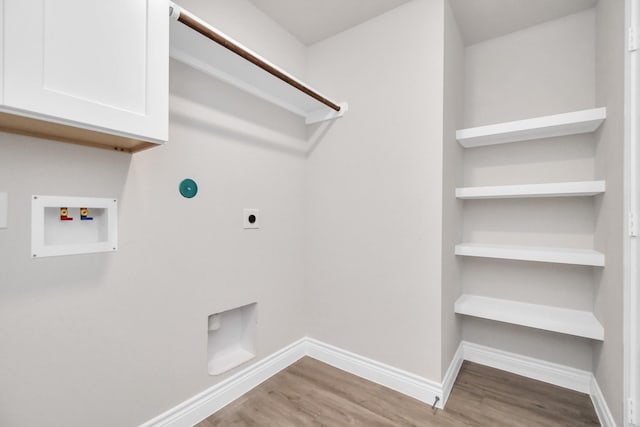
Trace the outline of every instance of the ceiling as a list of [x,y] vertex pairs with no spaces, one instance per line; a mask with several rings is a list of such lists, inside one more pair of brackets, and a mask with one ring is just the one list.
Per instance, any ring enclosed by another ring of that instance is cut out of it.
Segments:
[[450,0],[457,22],[465,44],[469,45],[500,36],[578,12],[595,6],[598,0]]
[[[249,0],[258,8],[269,16],[305,45],[311,45],[364,22],[408,2],[409,0]],[[598,0],[450,0],[457,21],[466,45],[470,45],[575,13],[595,6]]]
[[410,1],[411,0],[250,0],[254,5],[268,15],[295,37],[306,45],[310,45],[355,26]]

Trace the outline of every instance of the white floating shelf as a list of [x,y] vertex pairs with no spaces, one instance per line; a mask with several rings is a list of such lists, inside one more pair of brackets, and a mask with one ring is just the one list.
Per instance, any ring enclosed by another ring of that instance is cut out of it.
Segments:
[[455,251],[455,255],[490,258],[555,263],[604,267],[605,263],[605,255],[599,252],[593,250],[561,248],[522,246],[468,243],[456,244]]
[[[341,117],[348,109],[347,103],[336,103],[341,108],[338,112],[265,71],[237,54],[171,18],[170,31],[170,56],[174,59],[270,102],[305,118],[305,122],[309,124]],[[221,36],[298,83],[316,92],[312,88],[244,46],[176,4],[172,4],[174,14],[186,14],[192,19],[215,32]]]
[[606,108],[592,109],[515,121],[458,130],[455,137],[463,147],[468,148],[530,140],[594,132],[603,122],[606,118]]
[[560,197],[568,197],[591,196],[604,193],[606,188],[605,181],[584,181],[582,182],[573,182],[521,185],[494,186],[476,187],[464,187],[456,189],[456,197],[460,199],[489,199],[512,198]]
[[455,312],[460,314],[513,324],[602,341],[604,340],[604,330],[601,324],[591,312],[541,305],[532,304],[472,295],[463,295],[455,302]]

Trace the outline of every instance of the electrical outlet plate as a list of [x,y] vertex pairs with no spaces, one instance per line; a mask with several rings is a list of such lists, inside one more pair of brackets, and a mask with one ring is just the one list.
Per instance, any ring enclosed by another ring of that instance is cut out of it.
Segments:
[[251,209],[245,208],[243,211],[243,229],[260,229],[260,222],[259,209]]

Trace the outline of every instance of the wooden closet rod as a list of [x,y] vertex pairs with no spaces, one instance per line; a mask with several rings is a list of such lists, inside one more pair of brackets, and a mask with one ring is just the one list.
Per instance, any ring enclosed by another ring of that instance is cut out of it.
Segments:
[[170,3],[170,13],[171,17],[211,40],[217,43],[274,76],[334,110],[338,112],[342,109],[340,106],[332,102],[321,95],[265,61],[251,53],[241,46],[228,39],[211,27],[203,23],[188,12],[182,9],[177,5]]

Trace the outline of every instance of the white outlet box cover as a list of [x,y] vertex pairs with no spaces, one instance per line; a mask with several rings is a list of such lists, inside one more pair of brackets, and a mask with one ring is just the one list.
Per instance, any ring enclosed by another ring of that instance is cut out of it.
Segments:
[[8,192],[0,192],[0,229],[6,229],[8,226]]
[[[260,227],[259,223],[260,223],[259,209],[243,209],[243,225],[244,229],[259,229]],[[254,219],[254,222],[251,222],[250,219],[253,215]]]

